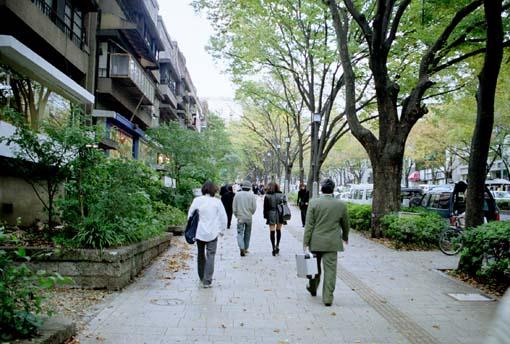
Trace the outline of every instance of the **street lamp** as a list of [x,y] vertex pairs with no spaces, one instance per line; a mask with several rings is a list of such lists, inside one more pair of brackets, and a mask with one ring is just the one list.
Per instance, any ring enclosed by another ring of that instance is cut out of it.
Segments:
[[290,192],[290,177],[289,158],[289,151],[291,140],[290,136],[285,138],[286,146],[286,151],[285,170],[285,179],[286,177],[285,186],[285,190],[287,194]]
[[322,118],[321,113],[312,113],[312,121],[311,125],[312,133],[311,132],[312,140],[312,150],[311,154],[312,172],[312,198],[317,197],[318,193],[318,182],[317,178],[318,174],[318,134]]
[[279,144],[276,145],[277,153],[277,167],[276,171],[277,175],[277,181],[280,182],[280,178],[281,172],[280,167],[281,157],[280,153],[281,145]]

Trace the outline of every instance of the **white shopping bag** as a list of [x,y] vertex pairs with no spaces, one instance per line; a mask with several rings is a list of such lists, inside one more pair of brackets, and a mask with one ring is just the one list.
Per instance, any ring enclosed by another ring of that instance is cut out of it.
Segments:
[[310,279],[315,277],[314,276],[318,274],[317,261],[316,257],[312,254],[307,252],[305,253],[296,254],[297,276],[301,278],[306,278]]

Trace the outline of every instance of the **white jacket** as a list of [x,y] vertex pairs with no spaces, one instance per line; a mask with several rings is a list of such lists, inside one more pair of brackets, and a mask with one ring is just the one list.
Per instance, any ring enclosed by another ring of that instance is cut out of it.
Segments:
[[188,219],[196,208],[199,210],[199,221],[196,234],[196,239],[207,242],[214,240],[218,237],[219,233],[224,231],[227,226],[227,216],[224,207],[220,200],[209,195],[203,195],[195,198],[192,203],[188,212]]

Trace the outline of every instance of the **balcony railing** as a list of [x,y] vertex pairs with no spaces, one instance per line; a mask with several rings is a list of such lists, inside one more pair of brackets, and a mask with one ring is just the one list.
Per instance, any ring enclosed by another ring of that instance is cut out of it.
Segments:
[[146,74],[142,67],[138,63],[131,55],[123,53],[112,53],[110,56],[110,78],[129,78],[143,94],[151,104],[154,102],[155,86]]
[[67,25],[62,18],[61,19],[55,11],[54,11],[52,7],[47,4],[45,0],[31,0],[33,4],[37,7],[71,40],[81,49],[84,50],[85,44],[84,35],[80,36],[75,33],[72,28]]

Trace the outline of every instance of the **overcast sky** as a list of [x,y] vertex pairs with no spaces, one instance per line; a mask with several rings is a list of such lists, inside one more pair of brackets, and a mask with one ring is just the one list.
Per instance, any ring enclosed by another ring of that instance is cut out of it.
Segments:
[[159,0],[160,12],[168,32],[172,39],[177,41],[180,49],[183,53],[186,59],[187,66],[199,97],[207,99],[212,109],[223,112],[224,117],[232,116],[231,112],[237,112],[234,105],[231,100],[234,96],[234,86],[229,80],[228,76],[222,73],[222,68],[214,62],[212,57],[208,54],[205,48],[213,31],[205,16],[196,14],[193,8],[190,4],[192,0]]

